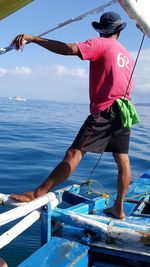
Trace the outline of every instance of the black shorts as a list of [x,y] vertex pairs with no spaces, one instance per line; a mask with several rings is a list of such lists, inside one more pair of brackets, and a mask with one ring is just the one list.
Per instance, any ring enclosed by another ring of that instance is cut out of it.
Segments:
[[104,111],[89,115],[79,131],[74,141],[71,146],[71,148],[78,149],[85,152],[103,153],[104,151],[106,152],[121,153],[128,153],[129,148],[130,130],[122,127],[119,112],[119,110],[117,102],[113,102],[115,103],[108,109]]

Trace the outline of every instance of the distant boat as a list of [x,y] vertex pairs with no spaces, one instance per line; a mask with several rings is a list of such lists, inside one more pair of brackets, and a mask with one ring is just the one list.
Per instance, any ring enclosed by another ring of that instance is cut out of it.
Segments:
[[14,96],[16,97],[9,97],[9,100],[22,101],[26,101],[26,98],[18,96]]

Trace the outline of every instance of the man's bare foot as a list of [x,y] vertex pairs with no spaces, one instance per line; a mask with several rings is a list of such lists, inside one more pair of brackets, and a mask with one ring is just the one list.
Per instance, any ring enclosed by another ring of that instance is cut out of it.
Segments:
[[125,217],[125,215],[123,211],[118,211],[115,207],[111,207],[111,208],[104,209],[104,212],[109,215],[113,216],[115,218],[120,219],[124,219]]
[[11,199],[22,202],[28,202],[34,200],[36,198],[34,194],[34,192],[25,192],[27,193],[19,194],[11,194],[10,197]]
[[11,199],[21,202],[29,202],[37,198],[46,194],[47,193],[39,189],[37,189],[34,191],[28,192],[20,194],[11,194],[10,197]]

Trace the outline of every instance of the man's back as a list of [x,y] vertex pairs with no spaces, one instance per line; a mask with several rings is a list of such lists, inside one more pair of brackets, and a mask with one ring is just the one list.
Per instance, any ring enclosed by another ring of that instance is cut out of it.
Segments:
[[91,113],[103,110],[107,108],[118,98],[125,96],[130,99],[129,95],[132,85],[132,81],[130,84],[128,89],[128,85],[132,71],[133,66],[133,62],[131,57],[128,51],[114,38],[105,38],[97,37],[89,40],[85,42],[78,44],[82,55],[83,59],[87,59],[90,60],[90,83],[89,87],[90,91]]

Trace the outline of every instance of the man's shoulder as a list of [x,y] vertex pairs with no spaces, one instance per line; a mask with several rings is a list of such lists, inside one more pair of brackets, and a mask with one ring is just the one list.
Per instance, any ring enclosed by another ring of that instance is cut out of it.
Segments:
[[89,39],[90,41],[94,43],[94,42],[97,43],[101,43],[102,42],[101,38],[102,39],[101,37],[93,37]]

